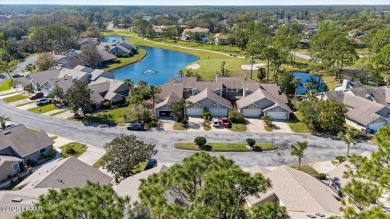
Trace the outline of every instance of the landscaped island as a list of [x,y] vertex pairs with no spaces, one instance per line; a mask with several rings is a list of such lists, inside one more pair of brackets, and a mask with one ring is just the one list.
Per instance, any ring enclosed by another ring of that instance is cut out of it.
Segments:
[[261,151],[276,150],[277,148],[276,144],[270,143],[259,143],[255,144],[252,148],[245,143],[208,143],[205,145],[199,147],[193,143],[189,142],[181,142],[179,143],[175,143],[174,146],[177,149],[189,150],[200,151],[224,152],[244,152],[257,151]]

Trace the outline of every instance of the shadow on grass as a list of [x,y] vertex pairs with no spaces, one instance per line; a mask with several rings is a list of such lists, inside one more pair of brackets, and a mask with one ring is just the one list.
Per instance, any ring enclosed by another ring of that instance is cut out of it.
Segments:
[[208,145],[202,145],[204,146],[199,146],[199,149],[206,151],[212,151],[212,146]]
[[263,152],[263,149],[259,146],[253,146],[252,149],[254,152]]

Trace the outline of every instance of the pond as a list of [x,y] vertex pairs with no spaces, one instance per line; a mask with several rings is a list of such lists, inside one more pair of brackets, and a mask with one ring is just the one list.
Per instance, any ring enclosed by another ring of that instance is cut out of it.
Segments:
[[103,36],[105,37],[101,37],[100,40],[102,42],[114,42],[123,41],[129,38],[129,36]]
[[189,64],[198,60],[198,57],[184,53],[175,51],[151,47],[139,46],[138,48],[148,51],[144,59],[140,62],[135,63],[112,71],[117,79],[122,80],[129,78],[136,84],[139,80],[144,80],[148,84],[161,85],[173,78],[178,76],[178,74],[182,68]]
[[319,76],[312,74],[300,72],[292,72],[293,76],[301,79],[300,82],[300,86],[298,87],[297,94],[302,95],[306,94],[307,92],[307,91],[303,85],[307,82],[311,82],[312,84],[312,89],[316,90],[319,92],[323,92],[327,90],[326,87],[325,83],[323,83],[323,80]]

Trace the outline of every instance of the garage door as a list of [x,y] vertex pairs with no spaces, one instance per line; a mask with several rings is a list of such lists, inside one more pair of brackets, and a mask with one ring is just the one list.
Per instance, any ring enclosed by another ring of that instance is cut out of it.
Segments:
[[211,116],[215,117],[213,116],[218,117],[224,117],[228,115],[228,109],[220,108],[211,108],[209,109]]
[[170,117],[171,111],[159,111],[159,117]]
[[266,116],[267,115],[271,116],[274,120],[287,120],[287,114],[289,113],[285,112],[266,112]]
[[202,108],[187,108],[187,115],[190,116],[202,116],[203,110]]
[[243,109],[243,111],[242,112],[245,117],[255,117],[259,118],[261,114],[261,109]]
[[381,127],[385,125],[385,123],[383,122],[380,122],[378,123],[369,124],[368,127],[368,128],[376,131]]

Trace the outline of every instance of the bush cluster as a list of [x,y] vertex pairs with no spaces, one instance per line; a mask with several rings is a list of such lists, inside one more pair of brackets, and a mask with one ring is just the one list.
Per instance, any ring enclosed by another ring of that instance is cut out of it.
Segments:
[[229,112],[228,119],[229,117],[229,119],[232,123],[245,124],[245,118],[243,114],[239,112]]

